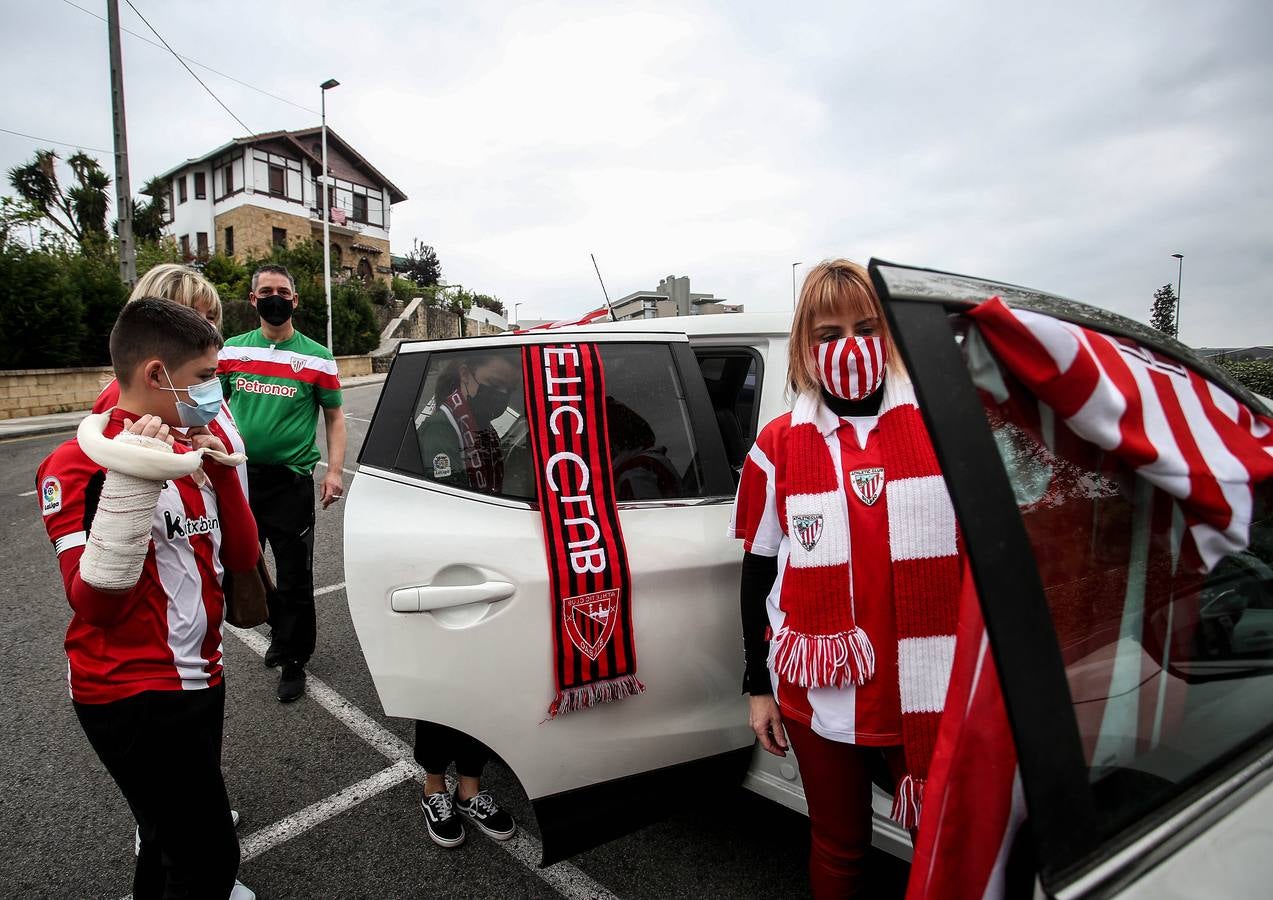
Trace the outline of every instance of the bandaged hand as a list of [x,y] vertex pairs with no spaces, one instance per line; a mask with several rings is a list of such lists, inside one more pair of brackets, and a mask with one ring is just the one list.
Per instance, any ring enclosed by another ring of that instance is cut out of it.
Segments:
[[[84,582],[102,591],[125,592],[134,588],[140,577],[149,546],[154,513],[164,481],[141,477],[108,468],[85,550],[79,563],[80,577]],[[125,419],[125,430],[114,438],[114,442],[129,447],[134,453],[141,452],[171,455],[173,439],[168,427],[158,417],[144,416],[136,422]]]

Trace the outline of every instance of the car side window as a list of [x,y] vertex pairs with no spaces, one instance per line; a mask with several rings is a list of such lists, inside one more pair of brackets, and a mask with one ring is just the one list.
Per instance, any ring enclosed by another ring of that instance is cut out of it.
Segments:
[[1175,499],[1152,485],[1122,460],[1081,439],[993,360],[979,358],[971,368],[1032,547],[1060,646],[1103,840],[1147,817],[1263,739],[1273,730],[1273,483],[1256,487],[1249,547],[1226,557],[1206,573],[1184,537],[1192,522]]
[[[394,467],[432,481],[488,495],[528,501],[535,498],[535,483],[519,347],[502,347],[430,352],[406,438],[402,441]],[[660,343],[600,343],[605,378],[607,419],[617,500],[624,502],[698,498],[705,496],[703,465],[686,397],[670,348]]]
[[411,425],[419,461],[425,479],[480,493],[519,499],[532,499],[535,491],[525,419],[521,355],[517,347],[440,351],[431,354]]
[[760,366],[758,354],[748,348],[713,348],[696,348],[695,353],[708,393],[727,458],[737,484],[746,455],[756,438],[760,381]]

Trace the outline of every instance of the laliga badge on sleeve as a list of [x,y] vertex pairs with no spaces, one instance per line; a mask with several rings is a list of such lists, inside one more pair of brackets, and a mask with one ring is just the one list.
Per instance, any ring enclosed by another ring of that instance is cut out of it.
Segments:
[[47,517],[58,512],[62,509],[62,489],[59,479],[54,476],[47,476],[42,481],[40,487],[40,494],[43,516]]
[[435,478],[442,478],[449,477],[452,471],[451,462],[448,455],[441,453],[437,453],[432,460],[433,474]]

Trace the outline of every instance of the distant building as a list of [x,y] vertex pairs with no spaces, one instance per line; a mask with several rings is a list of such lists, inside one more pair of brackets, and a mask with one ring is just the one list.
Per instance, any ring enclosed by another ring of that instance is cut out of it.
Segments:
[[732,304],[711,294],[690,292],[690,278],[686,276],[669,276],[661,280],[654,291],[637,291],[618,299],[613,305],[614,314],[618,320],[743,312],[743,304]]
[[268,254],[272,246],[313,238],[321,241],[324,214],[329,218],[333,268],[350,276],[391,281],[390,208],[408,197],[329,127],[327,137],[331,205],[323,210],[321,128],[294,131],[277,131],[239,138],[173,168],[159,176],[165,219],[164,233],[176,239],[186,260],[201,260],[218,251],[237,259]]
[[1253,346],[1241,348],[1199,348],[1195,351],[1199,357],[1206,359],[1223,358],[1235,361],[1256,360],[1265,360],[1273,358],[1273,347],[1267,346]]

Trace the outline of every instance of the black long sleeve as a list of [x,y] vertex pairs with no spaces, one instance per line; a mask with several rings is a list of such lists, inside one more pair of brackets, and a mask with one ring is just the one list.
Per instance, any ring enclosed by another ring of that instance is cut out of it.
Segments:
[[740,588],[740,604],[743,632],[745,665],[743,692],[753,695],[765,695],[773,693],[767,665],[769,642],[767,635],[769,625],[766,600],[777,578],[777,558],[745,552],[743,561]]

